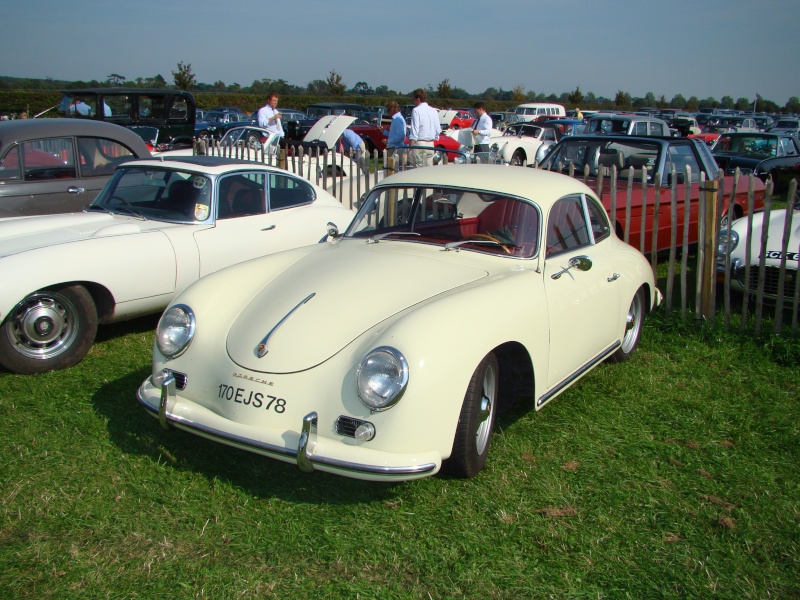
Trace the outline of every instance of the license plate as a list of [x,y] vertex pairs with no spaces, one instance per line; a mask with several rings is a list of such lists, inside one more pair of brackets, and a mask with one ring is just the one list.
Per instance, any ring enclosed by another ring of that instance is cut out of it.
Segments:
[[225,384],[219,384],[218,389],[218,398],[225,401],[251,407],[260,410],[273,411],[280,414],[286,411],[286,400],[277,396],[258,391],[254,391],[247,388]]

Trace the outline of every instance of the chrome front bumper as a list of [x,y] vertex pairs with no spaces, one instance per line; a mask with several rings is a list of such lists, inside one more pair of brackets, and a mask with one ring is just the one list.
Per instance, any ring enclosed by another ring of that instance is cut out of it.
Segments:
[[[154,386],[149,378],[142,384],[137,392],[137,399],[146,410],[158,419],[164,429],[175,427],[221,443],[288,462],[295,462],[301,471],[308,473],[319,470],[362,479],[377,480],[399,480],[416,479],[434,474],[441,464],[438,460],[423,460],[417,464],[395,465],[361,463],[330,456],[325,456],[317,434],[318,416],[316,412],[311,412],[302,419],[296,448],[291,448],[240,435],[195,421],[175,413],[175,409],[179,401],[176,392],[175,378],[169,374],[159,387]],[[382,455],[387,453],[366,449],[365,454]],[[327,438],[324,445],[330,449],[335,448]]]

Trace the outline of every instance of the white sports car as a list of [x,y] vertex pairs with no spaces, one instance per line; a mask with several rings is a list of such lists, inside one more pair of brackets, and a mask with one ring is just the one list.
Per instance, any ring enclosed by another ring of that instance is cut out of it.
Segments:
[[92,345],[98,324],[114,322],[162,311],[177,292],[204,275],[237,263],[279,251],[318,242],[326,235],[329,221],[345,227],[355,215],[329,194],[305,180],[273,167],[241,160],[215,157],[184,157],[179,159],[130,161],[118,169],[93,203],[83,213],[0,219],[0,365],[11,371],[29,374],[68,367],[80,361]]
[[600,202],[589,188],[577,180],[550,172],[490,165],[417,168],[387,178],[373,189],[343,235],[332,230],[328,242],[251,261],[203,278],[176,297],[162,317],[157,330],[152,373],[137,390],[138,401],[166,427],[173,426],[219,442],[296,464],[304,471],[321,470],[361,479],[404,480],[434,475],[443,465],[456,476],[472,477],[484,467],[499,404],[510,404],[518,394],[533,399],[538,410],[605,359],[626,360],[638,345],[645,314],[661,300],[649,264],[639,252],[618,239]]
[[517,166],[532,165],[541,161],[546,155],[549,148],[555,145],[561,137],[560,131],[552,127],[542,127],[536,124],[523,122],[510,124],[503,132],[492,136],[489,143],[493,154],[493,162],[500,162]]
[[[778,298],[782,283],[784,300],[791,303],[797,294],[797,284],[798,264],[800,260],[800,201],[796,201],[790,209],[773,209],[766,224],[766,244],[763,256],[763,277],[761,273],[761,242],[765,227],[765,212],[756,212],[752,217],[752,234],[748,240],[748,218],[744,217],[734,221],[729,229],[721,231],[717,259],[717,272],[725,273],[727,249],[730,244],[730,255],[729,262],[731,287],[741,292],[757,295],[761,277],[764,297],[774,301]],[[787,240],[787,247],[783,248],[784,232],[788,233]],[[781,281],[781,263],[785,264]],[[747,270],[748,261],[750,266]]]

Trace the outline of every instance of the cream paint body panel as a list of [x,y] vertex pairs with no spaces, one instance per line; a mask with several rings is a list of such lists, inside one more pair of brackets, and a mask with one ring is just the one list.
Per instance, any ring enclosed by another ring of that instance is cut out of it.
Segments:
[[[620,299],[618,280],[608,281],[614,273],[603,248],[606,244],[602,243],[546,259],[543,280],[547,298],[547,308],[550,325],[550,366],[547,376],[547,388],[552,388],[614,343],[619,337],[620,320],[608,317],[619,313]],[[592,263],[591,269],[583,271],[573,268],[554,280],[551,276],[569,265],[569,259],[576,256],[588,256]]]

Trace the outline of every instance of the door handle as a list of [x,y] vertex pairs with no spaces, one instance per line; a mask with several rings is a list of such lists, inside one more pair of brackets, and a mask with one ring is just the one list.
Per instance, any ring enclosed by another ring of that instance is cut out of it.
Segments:
[[607,278],[608,283],[609,282],[612,282],[616,280],[620,277],[620,274],[616,273],[613,273],[612,275]]
[[83,193],[85,192],[85,188],[73,186],[72,186],[67,189],[68,194],[76,194]]

